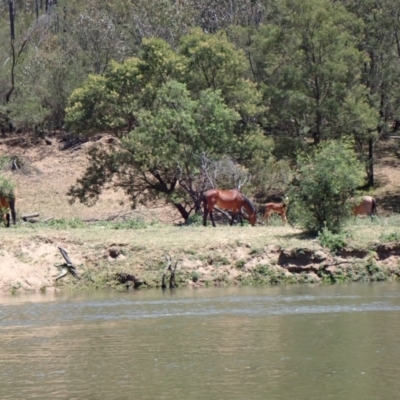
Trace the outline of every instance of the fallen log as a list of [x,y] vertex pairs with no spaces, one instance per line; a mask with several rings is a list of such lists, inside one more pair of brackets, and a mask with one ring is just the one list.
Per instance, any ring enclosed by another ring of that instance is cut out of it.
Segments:
[[40,214],[38,213],[34,213],[32,214],[28,214],[24,215],[21,217],[23,221],[27,222],[27,220],[32,218],[39,217]]

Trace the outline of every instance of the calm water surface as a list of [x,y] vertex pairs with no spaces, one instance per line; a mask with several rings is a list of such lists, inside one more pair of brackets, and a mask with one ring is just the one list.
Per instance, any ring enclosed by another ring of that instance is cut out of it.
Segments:
[[156,290],[132,291],[124,293],[108,292],[11,296],[0,297],[0,399],[229,399],[314,399],[391,400],[399,397],[400,389],[400,285],[396,283],[323,286],[300,286],[249,288],[245,287],[166,291]]

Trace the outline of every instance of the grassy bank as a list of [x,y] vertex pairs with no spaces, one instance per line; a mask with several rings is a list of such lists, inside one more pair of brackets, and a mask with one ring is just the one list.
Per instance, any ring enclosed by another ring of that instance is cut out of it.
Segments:
[[[79,220],[58,220],[43,224],[28,224],[9,229],[1,229],[0,264],[2,268],[0,290],[4,292],[33,291],[63,288],[144,287],[160,287],[166,264],[166,253],[171,257],[173,265],[177,262],[176,279],[178,286],[197,286],[243,284],[266,284],[379,280],[396,279],[400,274],[398,263],[400,232],[400,215],[373,220],[361,219],[348,222],[345,235],[314,238],[304,236],[300,230],[290,226],[282,227],[278,220],[271,226],[220,226],[216,228],[199,226],[175,226],[145,223],[141,221],[83,223]],[[55,281],[64,262],[58,247],[63,247],[68,253],[80,276],[79,280],[69,275]]]

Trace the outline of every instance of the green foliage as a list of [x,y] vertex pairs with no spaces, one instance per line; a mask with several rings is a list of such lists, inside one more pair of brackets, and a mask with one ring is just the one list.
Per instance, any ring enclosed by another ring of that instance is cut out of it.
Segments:
[[[124,140],[123,145],[146,168],[155,168],[160,164],[174,168],[180,163],[184,166],[194,162],[193,153],[200,153],[206,151],[212,153],[223,153],[229,146],[233,125],[238,118],[237,114],[226,106],[218,92],[208,90],[203,92],[197,101],[191,100],[190,95],[183,84],[173,81],[169,81],[156,92],[155,99],[151,110],[143,110],[138,114],[139,126]],[[218,136],[218,142],[214,138]]]
[[[118,230],[125,229],[142,229],[155,224],[152,222],[146,222],[139,218],[133,218],[121,221],[106,221],[106,220],[87,223],[79,218],[75,218],[73,219],[54,219],[47,222],[43,225],[50,227],[57,230],[68,229],[70,228],[75,229],[80,229],[87,228],[89,225],[94,228],[99,227],[104,227],[110,229],[114,229]],[[30,225],[26,225],[34,229],[36,226],[41,225],[40,221],[38,224]]]
[[318,232],[318,240],[320,244],[324,247],[329,249],[333,254],[338,252],[347,245],[347,240],[349,236],[346,232],[342,232],[334,234],[325,227],[321,230],[323,231]]
[[358,49],[363,23],[345,10],[341,2],[326,0],[309,0],[299,1],[277,1],[277,18],[270,24],[263,25],[254,35],[249,49],[257,79],[264,83],[265,100],[268,106],[268,128],[296,137],[307,137],[318,143],[322,140],[360,133],[376,129],[377,115],[368,103],[365,88],[359,80],[364,54]]
[[350,214],[349,200],[355,191],[363,182],[363,167],[356,157],[350,143],[330,141],[316,147],[312,154],[300,154],[297,159],[298,173],[289,194],[291,201],[290,210],[290,218],[294,218],[298,224],[304,228],[307,232],[314,233],[321,231],[325,228],[334,233],[340,232],[344,222]]
[[56,229],[64,229],[73,228],[73,229],[86,227],[86,224],[79,218],[70,219],[66,219],[62,218],[64,219],[54,219],[47,222],[46,225]]
[[385,233],[381,235],[379,239],[381,243],[399,242],[400,240],[400,233],[399,231],[395,231],[387,234]]
[[203,223],[203,217],[201,214],[197,213],[192,213],[185,222],[185,225],[201,226]]
[[[186,65],[186,72],[185,81],[187,82],[189,90],[195,93],[199,93],[206,89],[221,90],[223,96],[227,103],[239,107],[249,107],[249,111],[260,100],[260,96],[255,89],[255,86],[249,81],[244,78],[244,74],[248,67],[247,61],[243,52],[235,48],[234,44],[230,41],[224,32],[219,32],[212,35],[206,33],[200,29],[193,29],[190,34],[182,37],[180,44],[180,52],[184,57],[184,61]],[[253,109],[253,114],[256,110],[257,109]]]
[[2,170],[9,166],[11,161],[10,157],[6,155],[1,155],[0,158],[0,170]]
[[[231,147],[234,126],[239,117],[235,111],[226,106],[219,92],[207,89],[200,94],[197,100],[192,100],[185,85],[171,79],[153,92],[151,104],[138,110],[136,114],[137,126],[121,141],[121,148],[114,153],[109,153],[94,149],[90,154],[91,162],[85,175],[70,192],[71,196],[87,203],[97,199],[103,185],[114,178],[113,183],[124,188],[135,204],[138,197],[144,198],[143,193],[155,196],[162,194],[172,196],[179,177],[181,187],[195,178],[199,168],[199,155],[206,153],[214,157],[227,153]],[[91,125],[86,113],[82,113],[81,101],[76,101],[74,106],[67,111],[72,119],[76,117],[76,124]],[[106,87],[107,78],[98,77],[99,82]],[[89,92],[86,97],[90,104],[92,100]],[[92,82],[97,80],[94,76]],[[102,119],[105,115],[100,113]],[[88,109],[92,109],[89,103]]]
[[15,184],[9,179],[5,177],[0,175],[0,197],[4,197],[8,199],[13,199],[15,196]]
[[192,271],[190,274],[191,279],[194,283],[198,282],[202,275],[197,271]]

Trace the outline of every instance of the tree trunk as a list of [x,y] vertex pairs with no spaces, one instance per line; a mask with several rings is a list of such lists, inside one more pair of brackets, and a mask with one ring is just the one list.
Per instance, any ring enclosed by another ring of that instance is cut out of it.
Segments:
[[178,203],[173,203],[174,205],[180,213],[182,217],[186,222],[190,214],[186,211],[186,210],[182,204]]
[[373,139],[371,136],[368,141],[368,162],[367,169],[368,183],[368,187],[371,188],[374,186],[374,169],[373,150]]
[[15,38],[14,18],[15,14],[14,13],[14,4],[13,0],[10,0],[9,3],[9,9],[10,27],[10,31],[11,41],[13,42]]

